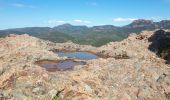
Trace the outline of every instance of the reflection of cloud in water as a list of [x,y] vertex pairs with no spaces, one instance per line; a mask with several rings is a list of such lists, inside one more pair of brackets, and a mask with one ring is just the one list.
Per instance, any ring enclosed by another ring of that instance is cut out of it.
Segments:
[[58,56],[62,57],[66,56],[66,57],[79,59],[84,60],[89,60],[96,59],[99,57],[97,55],[87,52],[55,52],[59,55]]

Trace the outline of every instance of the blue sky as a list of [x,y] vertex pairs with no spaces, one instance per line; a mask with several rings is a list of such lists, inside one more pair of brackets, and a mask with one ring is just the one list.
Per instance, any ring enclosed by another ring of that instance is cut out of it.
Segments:
[[44,26],[48,26],[51,27],[66,23],[70,23],[74,25],[86,25],[90,26],[99,25],[103,25],[107,24],[119,26],[125,25],[137,19],[151,19],[157,21],[165,19],[170,19],[170,0],[0,0],[0,29],[14,28],[25,27]]

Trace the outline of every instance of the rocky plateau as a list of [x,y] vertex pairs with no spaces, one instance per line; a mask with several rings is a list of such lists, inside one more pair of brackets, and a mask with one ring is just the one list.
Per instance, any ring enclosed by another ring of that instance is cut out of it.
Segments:
[[[120,42],[111,42],[103,46],[99,47],[95,47],[88,45],[81,45],[75,44],[71,42],[61,43],[55,43],[48,41],[43,40],[30,36],[26,34],[22,35],[16,35],[12,34],[4,38],[0,38],[0,100],[52,100],[56,94],[60,100],[170,100],[170,65],[166,63],[164,59],[159,58],[154,52],[148,49],[152,42],[147,40],[154,34],[156,30],[154,31],[143,31],[140,35],[135,34],[131,34],[128,38]],[[65,57],[60,57],[55,54],[54,51],[63,51],[61,50],[70,51],[85,51],[93,53],[100,56],[100,58],[92,60],[86,60],[86,65],[81,65],[75,66],[73,70],[59,71],[53,72],[49,72],[44,68],[35,63],[36,61],[47,60],[65,60],[69,58]],[[164,30],[167,32],[170,30]]]

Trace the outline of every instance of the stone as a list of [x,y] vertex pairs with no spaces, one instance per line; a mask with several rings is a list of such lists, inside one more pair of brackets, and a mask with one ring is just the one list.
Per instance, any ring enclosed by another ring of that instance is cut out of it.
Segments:
[[88,85],[86,85],[84,86],[85,90],[86,91],[90,93],[92,92],[92,90],[90,86]]
[[39,81],[36,81],[35,85],[36,87],[41,86],[43,86],[43,81],[41,80],[37,80]]
[[0,67],[0,75],[1,75],[5,72],[5,68],[4,67]]
[[39,95],[43,95],[45,92],[44,88],[42,87],[37,87],[35,88],[31,91],[35,94]]
[[51,98],[52,98],[57,94],[57,90],[53,89],[49,91],[48,94],[50,97]]

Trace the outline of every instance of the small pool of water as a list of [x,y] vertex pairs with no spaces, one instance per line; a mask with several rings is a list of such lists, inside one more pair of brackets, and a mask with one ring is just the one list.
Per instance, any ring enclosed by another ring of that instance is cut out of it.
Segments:
[[74,58],[82,60],[88,60],[97,59],[98,57],[98,56],[92,53],[88,52],[56,52],[56,55],[57,53],[59,57],[63,57]]
[[38,61],[37,64],[44,68],[46,68],[47,71],[51,72],[60,71],[71,70],[75,67],[73,66],[81,65],[85,65],[85,62],[70,60],[64,60],[62,61]]

